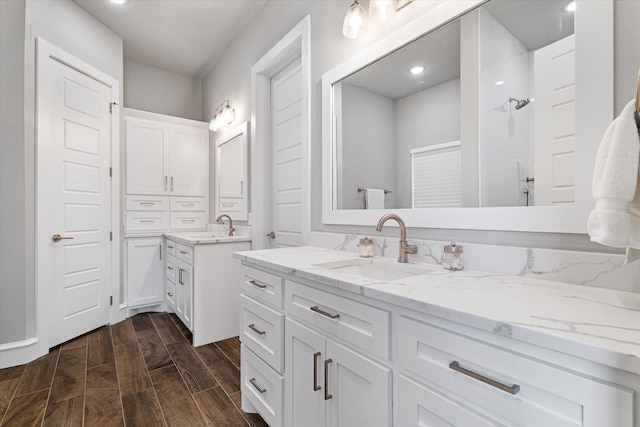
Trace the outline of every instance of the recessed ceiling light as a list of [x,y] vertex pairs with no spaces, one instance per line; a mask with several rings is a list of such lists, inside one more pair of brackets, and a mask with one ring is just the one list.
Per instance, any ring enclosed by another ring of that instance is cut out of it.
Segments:
[[128,3],[128,0],[110,0],[112,3],[120,5],[124,5]]
[[567,3],[563,8],[564,11],[569,12],[574,12],[576,9],[576,5],[575,1],[570,1],[572,2]]
[[503,80],[498,80],[500,81],[496,81],[495,84],[496,85],[502,85],[506,82]]
[[412,74],[417,75],[423,72],[424,71],[424,67],[422,66],[414,66],[409,70]]

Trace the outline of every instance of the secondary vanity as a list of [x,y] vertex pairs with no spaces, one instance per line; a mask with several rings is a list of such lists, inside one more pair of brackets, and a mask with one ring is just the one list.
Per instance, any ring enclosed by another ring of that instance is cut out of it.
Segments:
[[244,411],[256,411],[272,426],[397,426],[444,425],[467,426],[593,426],[637,427],[640,402],[640,298],[639,294],[467,270],[452,273],[438,266],[418,263],[401,264],[390,258],[361,259],[352,253],[309,247],[235,253],[242,260],[241,379]]

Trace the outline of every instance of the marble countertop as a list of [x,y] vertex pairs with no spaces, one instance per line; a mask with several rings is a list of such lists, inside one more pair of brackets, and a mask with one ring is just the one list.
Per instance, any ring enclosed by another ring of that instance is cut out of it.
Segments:
[[389,281],[382,281],[342,271],[338,268],[326,268],[342,263],[374,263],[380,268],[397,269],[395,259],[377,257],[366,260],[353,253],[313,247],[295,247],[278,249],[237,252],[233,256],[247,262],[390,303],[484,330],[488,332],[526,342],[640,375],[640,294],[536,279],[470,270],[448,271],[436,265],[417,263],[411,263],[412,275]]
[[212,244],[236,242],[240,242],[251,241],[251,237],[239,235],[230,236],[213,232],[206,232],[200,231],[198,232],[165,233],[163,233],[164,237],[169,238],[180,243],[191,245]]

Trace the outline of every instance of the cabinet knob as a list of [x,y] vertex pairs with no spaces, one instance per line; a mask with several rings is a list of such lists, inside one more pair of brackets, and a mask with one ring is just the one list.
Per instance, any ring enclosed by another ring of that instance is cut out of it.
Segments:
[[272,232],[266,234],[266,237],[268,237],[272,239],[275,239],[276,237],[276,233],[274,231],[270,231]]

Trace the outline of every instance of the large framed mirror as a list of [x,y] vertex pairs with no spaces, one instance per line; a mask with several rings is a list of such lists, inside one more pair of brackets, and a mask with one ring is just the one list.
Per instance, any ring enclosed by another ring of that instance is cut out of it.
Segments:
[[374,225],[383,212],[396,211],[410,227],[586,233],[586,219],[592,207],[591,183],[594,160],[600,138],[613,115],[613,5],[611,0],[577,0],[575,12],[567,9],[568,0],[493,0],[444,2],[323,76],[323,223],[328,224]]

